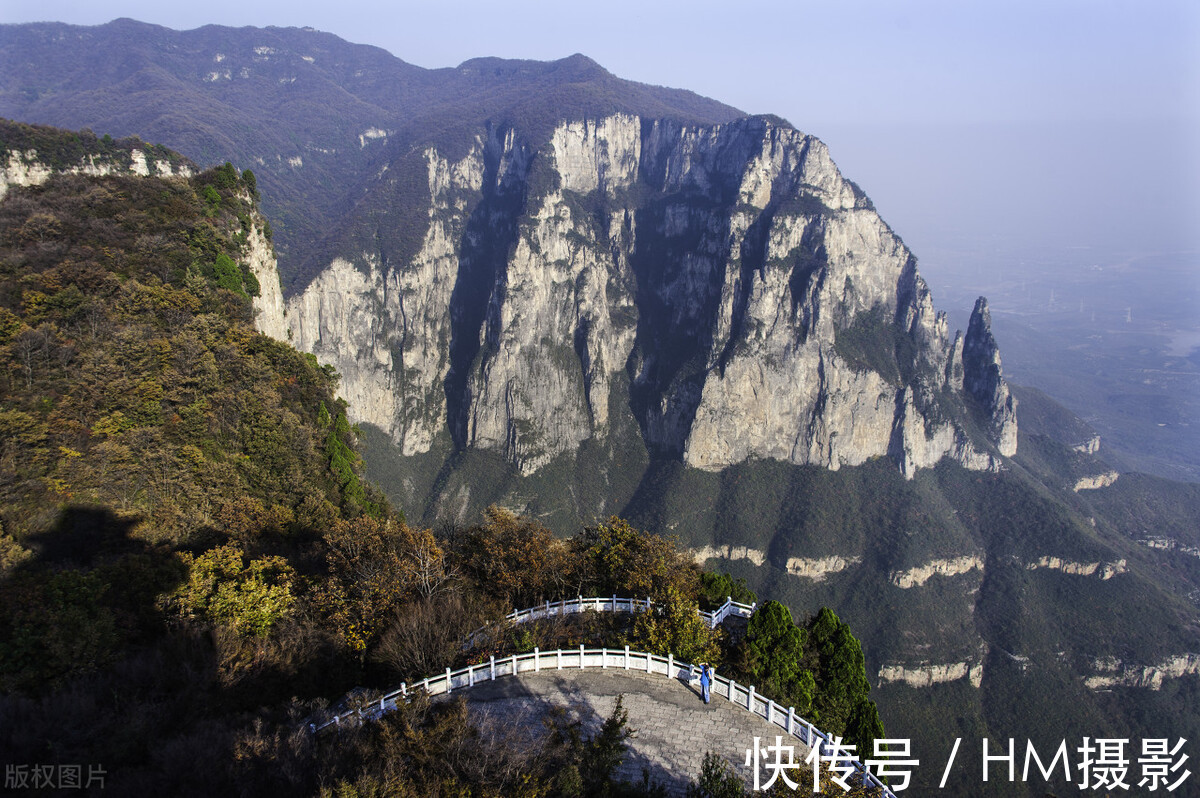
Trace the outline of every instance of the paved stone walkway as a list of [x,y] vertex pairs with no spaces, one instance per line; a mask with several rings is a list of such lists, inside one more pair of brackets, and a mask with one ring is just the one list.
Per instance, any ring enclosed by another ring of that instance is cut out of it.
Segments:
[[628,712],[628,727],[637,731],[619,774],[624,779],[640,783],[645,768],[653,780],[665,785],[672,795],[683,795],[689,782],[698,778],[704,754],[711,750],[727,758],[748,785],[753,783],[751,769],[744,765],[747,748],[752,748],[755,735],[763,739],[762,745],[773,744],[777,734],[785,736],[784,743],[795,745],[797,761],[802,763],[808,749],[797,739],[788,740],[783,729],[731,703],[725,698],[713,695],[710,705],[702,703],[698,683],[689,684],[677,679],[631,671],[580,670],[549,670],[536,674],[505,677],[454,693],[466,697],[473,712],[486,714],[500,722],[542,731],[542,719],[551,706],[561,706],[583,722],[589,737],[612,712],[618,695],[624,695],[623,705]]

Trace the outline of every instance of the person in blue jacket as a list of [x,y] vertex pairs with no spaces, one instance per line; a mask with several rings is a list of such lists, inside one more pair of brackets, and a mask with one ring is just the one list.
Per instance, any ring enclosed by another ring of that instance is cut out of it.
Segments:
[[710,703],[710,693],[712,674],[711,666],[706,662],[701,664],[700,682],[703,700],[705,704]]

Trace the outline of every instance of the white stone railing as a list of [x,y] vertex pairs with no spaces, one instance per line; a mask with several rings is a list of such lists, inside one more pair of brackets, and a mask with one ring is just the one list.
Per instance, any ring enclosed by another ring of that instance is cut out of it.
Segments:
[[[645,612],[654,605],[651,599],[621,598],[614,595],[610,597],[581,597],[551,601],[525,609],[515,609],[504,617],[506,621],[516,624],[592,611],[597,612],[628,613]],[[699,616],[707,622],[710,628],[714,628],[729,617],[751,618],[758,604],[747,604],[736,602],[727,596],[726,602],[714,611],[698,610]],[[489,627],[483,626],[465,637],[463,647],[465,651],[472,648],[477,637]]]
[[[587,611],[636,613],[649,610],[654,604],[650,599],[620,598],[614,595],[610,597],[598,597],[567,599],[554,602],[548,601],[541,605],[514,611],[505,616],[506,620],[516,624],[534,620],[580,613]],[[709,622],[710,628],[714,628],[729,616],[750,618],[757,605],[735,602],[728,596],[726,602],[713,612],[698,610],[700,616]]]
[[[330,727],[355,726],[366,720],[374,719],[407,700],[411,693],[418,691],[431,695],[443,695],[471,688],[478,684],[504,677],[555,670],[601,669],[663,675],[667,678],[691,680],[695,671],[694,665],[668,657],[624,649],[589,649],[581,646],[575,649],[540,652],[536,647],[532,653],[507,656],[498,660],[493,656],[487,662],[428,677],[411,685],[402,682],[401,687],[368,704],[319,723],[310,723],[309,730],[315,733]],[[833,750],[828,736],[796,713],[793,707],[784,707],[757,694],[754,685],[740,686],[733,680],[717,674],[712,685],[712,695],[725,697],[732,703],[765,719],[812,748],[814,744]],[[896,798],[893,793],[858,760],[842,760],[850,764],[866,786],[882,788],[885,798]]]

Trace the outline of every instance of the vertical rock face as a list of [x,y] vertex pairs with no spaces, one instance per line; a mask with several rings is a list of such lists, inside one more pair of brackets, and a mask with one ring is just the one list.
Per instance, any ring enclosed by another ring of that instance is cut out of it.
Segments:
[[1016,453],[1017,443],[1016,400],[1011,394],[1002,377],[1001,360],[998,348],[991,331],[991,320],[986,298],[980,297],[976,302],[969,324],[962,355],[963,371],[962,388],[964,395],[976,401],[989,419],[989,436],[1003,455],[1011,456]]
[[263,231],[265,221],[256,213],[249,230],[246,255],[247,265],[259,283],[260,295],[252,299],[256,314],[255,323],[258,330],[264,334],[280,340],[285,340],[287,336],[284,299],[282,293],[275,254]]
[[985,306],[977,308],[967,335],[949,339],[945,316],[936,312],[913,257],[857,188],[841,176],[820,140],[755,117],[720,126],[696,127],[617,114],[605,119],[560,124],[545,142],[527,142],[516,129],[491,129],[457,162],[427,149],[428,226],[419,253],[408,263],[386,263],[373,253],[345,253],[287,305],[292,342],[338,368],[352,413],[388,432],[407,456],[428,451],[443,429],[457,447],[496,451],[529,475],[590,439],[602,443],[621,419],[635,420],[650,452],[712,471],[755,457],[836,468],[890,455],[908,473],[949,456],[977,469],[997,466],[989,445],[952,422],[945,403],[971,402],[986,423],[986,436],[1001,455],[1015,452],[1015,403],[1003,381]]

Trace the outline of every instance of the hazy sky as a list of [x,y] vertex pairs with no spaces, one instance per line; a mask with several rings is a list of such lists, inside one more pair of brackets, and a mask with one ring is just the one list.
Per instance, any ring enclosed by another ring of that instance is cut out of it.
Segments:
[[50,0],[2,0],[0,22],[57,21],[94,25],[122,16],[184,30],[205,24],[311,26],[359,43],[375,44],[420,67],[444,67],[478,56],[553,59],[581,51],[621,77],[696,91],[754,113],[775,113],[825,140],[845,174],[860,184],[918,255],[979,246],[1170,250],[1200,248],[1200,6],[1195,0],[1055,0],[994,2],[915,0],[782,0],[767,2],[614,0],[587,4],[509,0],[505,2],[238,2],[215,0],[183,5],[153,0],[109,0],[103,3]]

